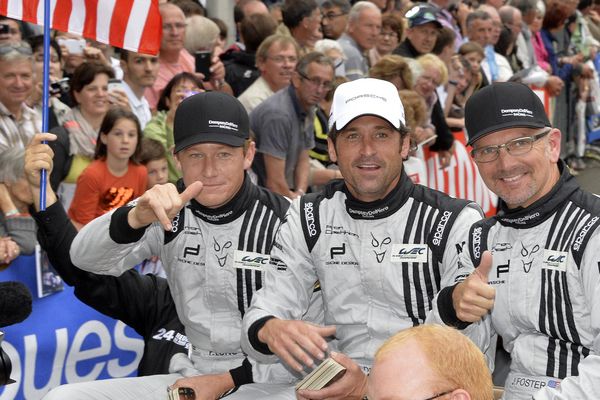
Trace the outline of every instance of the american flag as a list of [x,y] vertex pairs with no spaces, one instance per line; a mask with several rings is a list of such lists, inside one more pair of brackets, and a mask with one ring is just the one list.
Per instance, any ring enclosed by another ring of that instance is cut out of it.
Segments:
[[[93,40],[140,53],[157,54],[160,46],[162,28],[158,5],[158,0],[51,0],[51,27],[56,30],[77,34]],[[44,0],[0,0],[0,15],[5,15],[15,19],[43,25],[44,15]]]

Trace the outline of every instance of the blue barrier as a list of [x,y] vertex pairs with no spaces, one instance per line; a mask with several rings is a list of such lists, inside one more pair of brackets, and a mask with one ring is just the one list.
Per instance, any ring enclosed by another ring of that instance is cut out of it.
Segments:
[[21,281],[28,286],[34,298],[32,314],[22,323],[0,329],[6,334],[2,347],[9,356],[13,364],[11,378],[17,382],[0,389],[0,400],[26,399],[31,400],[41,399],[50,389],[60,384],[129,376],[135,376],[137,367],[143,351],[143,340],[130,328],[119,321],[106,317],[80,302],[73,294],[73,289],[65,285],[65,290],[43,298],[37,298],[35,256],[20,256],[8,268],[0,273],[0,281]]

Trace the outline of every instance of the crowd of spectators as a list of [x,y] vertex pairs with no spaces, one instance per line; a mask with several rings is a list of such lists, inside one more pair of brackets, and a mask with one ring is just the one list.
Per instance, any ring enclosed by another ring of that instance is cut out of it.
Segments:
[[[563,132],[561,154],[573,173],[586,168],[584,154],[588,131],[596,128],[586,121],[600,110],[600,89],[598,78],[600,39],[600,2],[596,0],[461,0],[431,0],[419,4],[408,1],[293,0],[277,1],[237,0],[234,9],[235,26],[228,27],[222,20],[210,17],[200,3],[191,0],[161,1],[162,39],[158,56],[117,49],[70,34],[54,32],[50,48],[50,71],[49,131],[58,137],[51,144],[54,155],[50,183],[77,230],[91,220],[141,195],[149,187],[181,179],[181,170],[174,156],[174,115],[181,101],[201,91],[220,91],[237,97],[248,113],[257,152],[249,175],[257,184],[292,199],[318,189],[342,174],[329,157],[327,140],[329,112],[335,88],[344,82],[370,77],[392,82],[398,90],[404,106],[412,144],[404,168],[418,172],[425,164],[423,148],[436,155],[442,168],[450,165],[455,149],[455,134],[465,132],[464,107],[470,96],[494,82],[521,81],[540,92],[553,125]],[[0,17],[0,148],[0,264],[8,264],[19,255],[34,252],[36,229],[28,208],[32,201],[23,173],[24,150],[36,132],[41,132],[43,42],[38,29],[6,17]],[[142,272],[164,276],[159,259],[155,256],[140,267]],[[208,53],[208,70],[199,70],[199,60]],[[235,43],[228,46],[226,40],[229,29],[235,33]],[[80,50],[69,44],[80,43]]]

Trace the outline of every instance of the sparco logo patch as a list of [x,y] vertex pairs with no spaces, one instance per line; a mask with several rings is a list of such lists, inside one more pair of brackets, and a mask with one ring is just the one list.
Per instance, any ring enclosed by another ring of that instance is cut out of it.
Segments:
[[588,222],[580,232],[577,237],[573,245],[573,250],[578,251],[579,251],[580,248],[583,242],[585,236],[591,227],[598,221],[599,217],[595,216]]
[[313,204],[312,202],[308,202],[304,204],[304,209],[305,219],[309,235],[311,237],[315,236],[317,232],[316,230],[313,211]]
[[439,246],[441,242],[445,228],[446,225],[449,219],[452,214],[453,213],[449,211],[445,211],[442,216],[436,228],[436,230],[434,234],[433,243],[434,245]]
[[423,244],[393,244],[392,247],[391,258],[391,262],[399,263],[404,262],[409,262],[426,263],[428,260],[428,246]]
[[479,228],[475,228],[472,234],[473,252],[474,257],[479,260],[481,253],[481,239],[482,227],[477,227]]

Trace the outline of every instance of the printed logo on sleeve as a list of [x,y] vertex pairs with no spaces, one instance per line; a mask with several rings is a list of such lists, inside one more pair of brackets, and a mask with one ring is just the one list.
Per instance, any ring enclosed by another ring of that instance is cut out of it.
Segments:
[[251,269],[256,270],[263,271],[269,263],[270,257],[261,253],[246,251],[234,250],[234,267],[240,269]]
[[391,262],[400,263],[404,262],[408,262],[427,263],[428,259],[428,246],[424,244],[392,244]]

